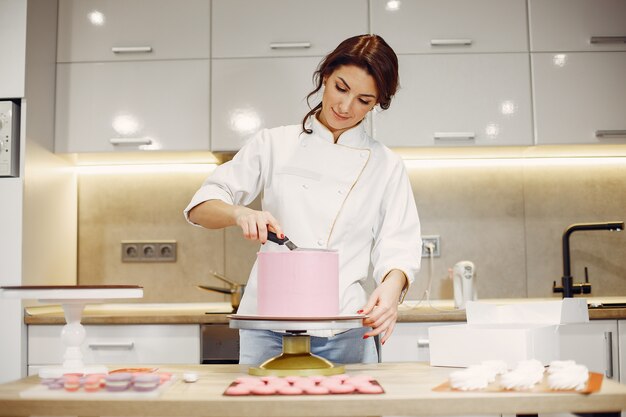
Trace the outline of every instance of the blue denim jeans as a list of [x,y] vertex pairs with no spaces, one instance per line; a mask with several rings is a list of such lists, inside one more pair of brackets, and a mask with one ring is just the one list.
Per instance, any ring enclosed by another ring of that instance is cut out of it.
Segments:
[[[311,336],[311,352],[332,362],[339,364],[362,363],[378,363],[378,356],[374,338],[363,339],[363,334],[370,329],[363,326],[363,328],[352,329],[328,338]],[[240,364],[259,365],[268,359],[282,353],[282,333],[266,330],[248,330],[240,329]]]

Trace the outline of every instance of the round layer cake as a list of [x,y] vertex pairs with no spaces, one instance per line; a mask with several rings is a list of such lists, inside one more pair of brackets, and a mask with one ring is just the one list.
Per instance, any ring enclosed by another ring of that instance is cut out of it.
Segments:
[[264,316],[289,317],[322,317],[337,316],[339,312],[339,260],[337,251],[297,250],[288,252],[258,252],[258,283],[257,302],[258,314]]

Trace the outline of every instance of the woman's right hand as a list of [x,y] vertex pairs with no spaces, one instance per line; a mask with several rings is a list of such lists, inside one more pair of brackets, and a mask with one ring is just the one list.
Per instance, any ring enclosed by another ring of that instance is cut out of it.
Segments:
[[242,229],[244,237],[249,240],[257,240],[264,244],[267,240],[267,235],[268,229],[274,232],[280,239],[284,238],[282,229],[278,221],[274,218],[272,214],[267,211],[262,211],[254,210],[244,206],[235,206],[234,213],[235,221],[236,225]]

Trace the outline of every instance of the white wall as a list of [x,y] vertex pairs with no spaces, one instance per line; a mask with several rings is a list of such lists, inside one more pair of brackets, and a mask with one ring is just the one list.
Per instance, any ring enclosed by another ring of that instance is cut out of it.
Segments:
[[[23,170],[24,142],[22,138],[20,142],[21,147],[20,178],[0,178],[0,286],[13,285],[21,285],[22,247]],[[0,37],[7,49],[0,66],[0,98],[22,98],[24,89],[25,48],[26,28],[26,2],[21,0],[0,0]],[[0,345],[0,383],[15,379],[25,375],[25,331],[20,300],[0,299],[0,332],[3,336]],[[24,127],[24,122],[22,118],[21,131]]]
[[[12,73],[21,71],[21,76],[15,77],[8,90],[0,90],[0,98],[23,97],[21,111],[21,157],[19,178],[0,178],[0,218],[3,222],[0,228],[0,285],[76,284],[77,194],[76,177],[68,162],[53,153],[57,6],[57,0],[0,0],[0,39],[22,44],[22,62],[3,62],[2,67],[11,66]],[[0,383],[26,376],[26,327],[23,322],[23,308],[21,300],[0,299],[0,332],[2,339],[0,346]],[[4,19],[11,22],[10,33],[5,33],[2,26]],[[19,96],[5,96],[3,91],[22,92]],[[24,300],[30,304],[37,301]]]
[[56,55],[57,0],[28,0],[25,93],[26,112],[24,182],[23,225],[23,254],[22,285],[76,285],[77,251],[77,191],[76,174],[65,159],[54,153],[54,122]]

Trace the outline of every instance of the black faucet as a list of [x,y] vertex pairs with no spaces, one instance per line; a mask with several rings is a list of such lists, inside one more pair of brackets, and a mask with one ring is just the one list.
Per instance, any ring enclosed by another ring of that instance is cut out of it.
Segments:
[[569,239],[571,234],[576,231],[587,230],[597,230],[620,231],[624,229],[624,221],[619,222],[585,223],[573,224],[567,227],[563,234],[562,241],[563,253],[563,268],[562,287],[557,287],[555,282],[553,285],[553,293],[563,292],[563,298],[572,298],[575,293],[590,293],[591,287],[588,281],[584,284],[574,284],[570,268],[570,258]]

